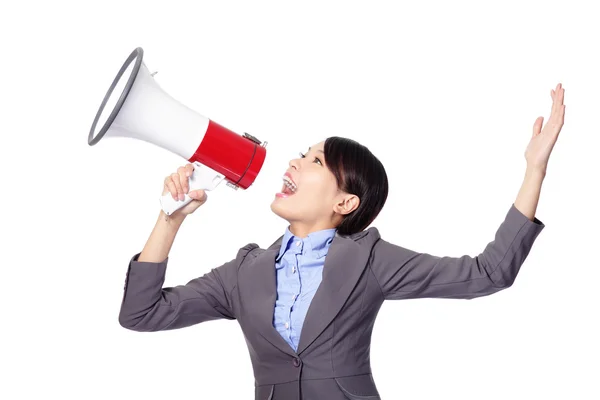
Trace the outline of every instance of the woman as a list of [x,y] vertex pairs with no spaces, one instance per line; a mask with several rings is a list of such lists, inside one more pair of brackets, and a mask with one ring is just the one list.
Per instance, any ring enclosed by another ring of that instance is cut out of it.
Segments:
[[[272,211],[289,222],[285,234],[266,250],[252,243],[241,248],[234,259],[183,285],[162,289],[170,247],[183,220],[207,200],[202,190],[188,193],[194,200],[167,218],[162,212],[145,247],[130,260],[119,318],[122,327],[138,331],[155,331],[181,328],[216,319],[238,319],[248,345],[255,377],[255,399],[287,400],[304,399],[380,399],[371,373],[369,349],[375,318],[384,300],[433,297],[467,299],[490,295],[512,285],[535,240],[545,225],[534,216],[549,157],[564,121],[564,90],[559,83],[551,93],[553,104],[549,120],[542,130],[542,116],[534,122],[532,139],[525,152],[527,167],[523,184],[514,203],[510,207],[492,242],[476,257],[438,257],[409,250],[381,239],[376,227],[367,229],[383,207],[388,193],[387,175],[380,162],[368,149],[352,140],[334,137],[312,146],[306,155],[290,161],[282,191],[271,204]],[[188,164],[166,179],[163,194],[170,192],[175,199],[188,192],[187,182],[193,167]]]

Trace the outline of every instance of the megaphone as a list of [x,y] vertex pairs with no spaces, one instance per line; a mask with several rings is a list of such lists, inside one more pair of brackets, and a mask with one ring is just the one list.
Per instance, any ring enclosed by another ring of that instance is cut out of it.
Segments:
[[[194,171],[189,180],[189,190],[214,190],[224,179],[232,189],[246,189],[253,183],[261,169],[265,159],[267,142],[262,142],[255,137],[247,133],[240,135],[209,119],[182,104],[163,91],[154,78],[155,73],[150,73],[143,60],[143,49],[139,46],[129,56],[122,66],[107,92],[96,115],[88,136],[88,143],[91,147],[105,137],[127,137],[145,141],[177,154],[194,164]],[[186,194],[184,200],[176,200],[168,193],[160,198],[161,207],[167,216],[179,209],[193,200]],[[96,127],[100,128],[96,134]]]

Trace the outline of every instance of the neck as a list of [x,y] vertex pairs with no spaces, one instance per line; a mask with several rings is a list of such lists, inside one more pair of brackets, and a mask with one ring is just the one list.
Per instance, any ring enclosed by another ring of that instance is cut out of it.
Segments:
[[332,229],[337,227],[333,223],[310,223],[295,221],[290,222],[289,231],[295,236],[301,238],[305,238],[311,233],[327,229]]

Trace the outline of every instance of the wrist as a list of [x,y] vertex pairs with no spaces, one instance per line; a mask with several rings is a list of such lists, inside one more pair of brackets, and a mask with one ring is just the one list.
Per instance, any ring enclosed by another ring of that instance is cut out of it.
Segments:
[[546,174],[546,168],[544,167],[534,166],[530,166],[528,165],[526,169],[526,174],[525,172],[526,177],[529,177],[539,179],[544,179]]
[[170,215],[168,215],[161,209],[159,213],[159,217],[158,218],[159,222],[161,222],[171,226],[179,227],[183,222],[185,219],[186,215],[179,213],[181,212],[176,212]]

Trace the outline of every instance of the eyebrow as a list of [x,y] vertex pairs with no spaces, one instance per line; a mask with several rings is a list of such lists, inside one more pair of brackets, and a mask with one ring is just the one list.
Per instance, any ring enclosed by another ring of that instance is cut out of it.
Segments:
[[[319,149],[320,150],[316,150],[319,152],[324,154],[324,151]],[[309,152],[311,149],[311,147],[309,147],[308,150]]]

